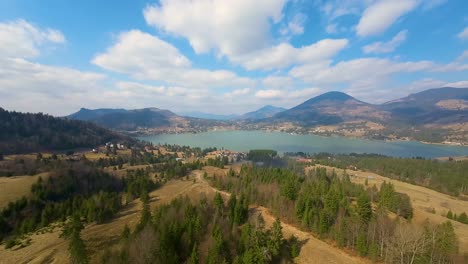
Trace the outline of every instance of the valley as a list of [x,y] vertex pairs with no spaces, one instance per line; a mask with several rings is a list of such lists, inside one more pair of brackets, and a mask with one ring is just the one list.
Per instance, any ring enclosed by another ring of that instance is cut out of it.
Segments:
[[[150,211],[157,211],[159,206],[167,204],[178,198],[187,196],[191,202],[203,203],[203,199],[213,200],[218,192],[227,202],[233,193],[238,195],[238,189],[225,190],[223,186],[236,186],[235,182],[249,176],[245,173],[249,166],[245,161],[235,164],[195,167],[179,174],[172,174],[171,166],[184,168],[184,162],[188,168],[199,163],[192,163],[202,161],[212,163],[219,158],[207,150],[205,157],[201,156],[163,168],[163,163],[147,164],[152,160],[169,158],[168,163],[174,156],[186,158],[190,155],[200,155],[199,150],[171,145],[165,146],[146,146],[137,161],[107,166],[105,164],[121,158],[126,159],[136,153],[120,150],[113,155],[111,150],[108,154],[82,153],[78,155],[88,155],[90,161],[105,165],[104,169],[115,177],[125,179],[146,170],[149,178],[160,186],[149,192],[147,202],[140,199],[128,200],[127,196],[122,196],[123,205],[109,220],[101,223],[91,222],[86,223],[81,235],[91,263],[100,263],[106,252],[119,251],[122,246],[121,233],[127,225],[131,230],[139,230],[146,202]],[[285,240],[294,235],[301,244],[298,256],[294,258],[294,263],[310,263],[311,258],[321,263],[372,263],[369,259],[350,248],[341,246],[331,237],[326,236],[306,227],[290,215],[291,208],[282,212],[280,208],[291,203],[280,194],[272,201],[260,194],[271,188],[276,189],[272,183],[258,185],[251,183],[255,189],[248,188],[244,194],[251,196],[247,221],[256,224],[261,214],[267,228],[272,227],[276,217],[281,218],[282,232]],[[384,181],[393,183],[396,191],[409,196],[413,209],[411,224],[425,225],[426,221],[432,225],[440,225],[450,221],[458,238],[457,242],[460,255],[468,254],[466,250],[468,243],[468,225],[445,218],[448,209],[459,215],[467,208],[468,202],[422,187],[386,178],[374,173],[353,170],[348,172],[351,182],[365,187],[378,186]],[[66,222],[57,221],[32,232],[27,232],[20,236],[12,248],[0,247],[0,259],[12,263],[67,263],[69,257],[67,253],[68,241],[61,236],[62,230]],[[40,175],[35,176],[16,176],[5,178],[2,183],[4,203],[18,199],[22,196],[31,197],[25,186],[18,192],[16,180],[29,178],[29,182],[37,180]],[[335,172],[339,177],[343,177],[344,170],[328,166],[316,165],[303,167],[305,175],[318,173],[317,168],[325,168],[330,178]],[[19,159],[36,159],[36,155],[16,155],[5,157],[9,163]],[[66,156],[59,156],[57,162],[67,161]],[[51,159],[53,155],[43,154],[42,159]],[[276,198],[281,200],[280,205],[275,205]],[[255,159],[250,152],[247,158]],[[230,185],[221,184],[232,181]],[[46,174],[41,175],[47,181]],[[266,168],[257,170],[271,170]],[[374,213],[378,214],[376,208]]]
[[426,0],[260,0],[236,0],[48,1],[0,1],[0,264],[391,264],[468,264],[468,15],[468,1]]

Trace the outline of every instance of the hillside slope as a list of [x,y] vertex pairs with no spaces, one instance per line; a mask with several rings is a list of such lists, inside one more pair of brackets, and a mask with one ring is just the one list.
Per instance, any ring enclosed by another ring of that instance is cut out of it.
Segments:
[[153,108],[144,108],[142,109],[129,110],[119,109],[98,109],[94,110],[82,109],[78,112],[70,115],[67,117],[72,119],[87,120],[102,126],[112,129],[122,131],[141,131],[145,130],[160,131],[166,131],[171,130],[178,131],[197,130],[212,126],[224,124],[223,121],[212,120],[196,118],[180,116],[168,110]]
[[440,88],[432,89],[409,95],[409,96],[380,105],[379,108],[392,113],[392,121],[412,125],[443,124],[459,123],[468,122],[468,88],[447,88]]
[[40,113],[36,114],[28,113],[10,112],[0,108],[0,153],[8,154],[13,153],[20,153],[50,150],[64,150],[78,148],[91,148],[110,141],[133,141],[133,139],[123,135],[106,129],[91,123],[82,121],[54,117]]

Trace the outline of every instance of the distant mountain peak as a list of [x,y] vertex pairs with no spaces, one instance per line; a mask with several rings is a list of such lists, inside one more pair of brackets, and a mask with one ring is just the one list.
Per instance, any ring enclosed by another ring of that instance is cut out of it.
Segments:
[[278,107],[270,105],[266,105],[262,107],[261,108],[251,112],[246,113],[239,117],[238,119],[252,119],[250,120],[262,119],[274,116],[276,114],[286,110],[285,108]]
[[320,95],[313,98],[311,99],[315,99],[317,101],[327,100],[344,101],[351,99],[355,99],[355,98],[343,92],[337,91],[331,91]]

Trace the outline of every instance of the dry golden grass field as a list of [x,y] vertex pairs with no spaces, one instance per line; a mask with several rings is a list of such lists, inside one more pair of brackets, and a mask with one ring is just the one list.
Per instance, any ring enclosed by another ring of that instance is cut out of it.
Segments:
[[41,177],[45,180],[48,174],[46,173],[43,173],[32,176],[20,176],[4,177],[0,177],[0,209],[1,209],[7,206],[9,202],[13,202],[19,199],[23,196],[28,196],[30,193],[32,185],[37,182],[38,178]]

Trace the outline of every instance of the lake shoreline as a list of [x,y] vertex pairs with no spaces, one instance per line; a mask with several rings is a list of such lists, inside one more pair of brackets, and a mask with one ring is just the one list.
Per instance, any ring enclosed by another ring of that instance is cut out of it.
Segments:
[[218,132],[251,131],[255,131],[271,133],[273,132],[278,133],[286,133],[292,135],[311,135],[324,137],[328,138],[337,137],[341,137],[353,139],[368,140],[372,141],[393,142],[416,142],[424,144],[432,145],[451,146],[468,146],[468,142],[464,143],[458,142],[435,142],[421,141],[414,139],[409,138],[407,139],[391,139],[389,138],[381,139],[365,137],[344,135],[333,133],[328,134],[308,132],[289,132],[280,130],[264,129],[234,129],[222,127],[219,128],[202,130],[198,131],[170,131],[172,130],[154,132],[150,133],[143,133],[135,131],[130,134],[137,137],[137,138],[142,137],[154,136],[168,134],[172,134],[176,135],[183,134],[195,134],[211,132]]
[[247,151],[253,149],[262,148],[273,149],[279,152],[300,152],[317,153],[321,152],[338,153],[372,153],[397,157],[415,157],[434,158],[446,156],[464,156],[468,155],[468,146],[459,146],[436,144],[426,144],[417,141],[399,140],[383,140],[363,138],[354,138],[335,135],[330,136],[310,134],[293,134],[285,132],[279,132],[263,130],[215,130],[206,132],[194,133],[181,133],[148,135],[137,137],[139,139],[157,144],[170,144],[185,145],[202,148],[213,147],[229,149],[236,151]]

